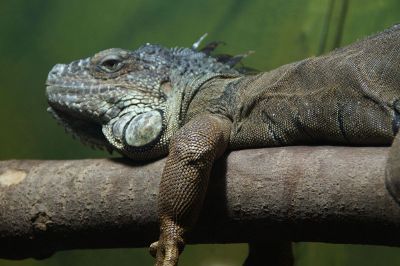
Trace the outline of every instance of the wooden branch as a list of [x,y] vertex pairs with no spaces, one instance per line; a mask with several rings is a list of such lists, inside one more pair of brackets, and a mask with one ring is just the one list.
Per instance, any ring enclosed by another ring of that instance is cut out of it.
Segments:
[[[384,184],[384,169],[389,148],[364,147],[297,147],[259,149],[236,151],[217,162],[213,172],[205,205],[198,226],[189,236],[189,242],[196,243],[260,242],[266,240],[317,241],[339,243],[357,243],[400,246],[400,208],[386,191]],[[14,160],[0,162],[0,257],[7,258],[44,257],[58,250],[85,248],[124,247],[145,247],[158,238],[156,203],[159,180],[165,160],[140,165],[121,159],[94,159],[55,161]]]

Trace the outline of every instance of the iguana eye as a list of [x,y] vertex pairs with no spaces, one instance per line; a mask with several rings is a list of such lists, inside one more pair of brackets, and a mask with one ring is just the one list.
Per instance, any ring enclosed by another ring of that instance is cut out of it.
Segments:
[[102,71],[108,73],[113,73],[119,71],[124,65],[121,58],[115,55],[111,55],[106,57],[99,63],[98,68]]

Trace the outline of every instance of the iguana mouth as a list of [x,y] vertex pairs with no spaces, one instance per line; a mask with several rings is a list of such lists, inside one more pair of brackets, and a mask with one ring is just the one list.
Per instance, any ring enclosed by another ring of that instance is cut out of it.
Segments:
[[46,93],[48,104],[54,109],[58,111],[67,113],[74,117],[87,120],[100,124],[104,124],[119,114],[122,108],[120,108],[115,104],[119,101],[117,95],[122,95],[125,89],[106,84],[101,85],[90,82],[69,81],[57,84],[51,82],[47,82]]
[[79,89],[69,86],[50,85],[47,82],[46,92],[49,106],[47,110],[60,125],[65,128],[65,131],[73,136],[73,138],[79,139],[82,143],[91,147],[103,150],[105,149],[110,152],[113,150],[112,145],[110,145],[103,134],[102,129],[103,122],[102,117],[97,115],[93,112],[87,112],[88,109],[85,107],[85,103],[81,102],[82,98],[82,94],[75,92]]

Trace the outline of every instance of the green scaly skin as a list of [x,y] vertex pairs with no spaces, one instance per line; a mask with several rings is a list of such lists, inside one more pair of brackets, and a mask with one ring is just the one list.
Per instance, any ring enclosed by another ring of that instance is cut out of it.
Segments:
[[57,65],[50,71],[47,83],[47,95],[50,106],[49,110],[60,123],[85,143],[116,151],[135,160],[145,160],[168,156],[161,180],[159,199],[160,239],[151,245],[151,252],[156,258],[156,265],[176,265],[184,246],[185,233],[194,225],[200,212],[209,179],[209,174],[215,160],[228,149],[237,149],[305,144],[390,145],[400,126],[400,26],[394,26],[385,31],[323,56],[312,58],[286,65],[272,71],[253,75],[246,75],[233,67],[243,56],[230,57],[209,55],[217,43],[208,44],[203,51],[198,51],[198,42],[192,49],[182,48],[169,49],[156,45],[146,45],[134,51],[111,49],[101,52],[90,58],[73,62],[67,65]]

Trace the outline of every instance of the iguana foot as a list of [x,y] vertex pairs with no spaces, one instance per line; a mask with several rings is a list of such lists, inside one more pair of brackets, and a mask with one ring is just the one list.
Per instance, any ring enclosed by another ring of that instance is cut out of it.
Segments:
[[152,243],[149,250],[151,255],[156,258],[155,266],[176,266],[178,263],[179,256],[182,252],[184,248],[184,241],[182,237],[183,230],[178,226],[176,225],[170,225],[167,227],[162,227],[162,231],[160,236],[159,241]]

